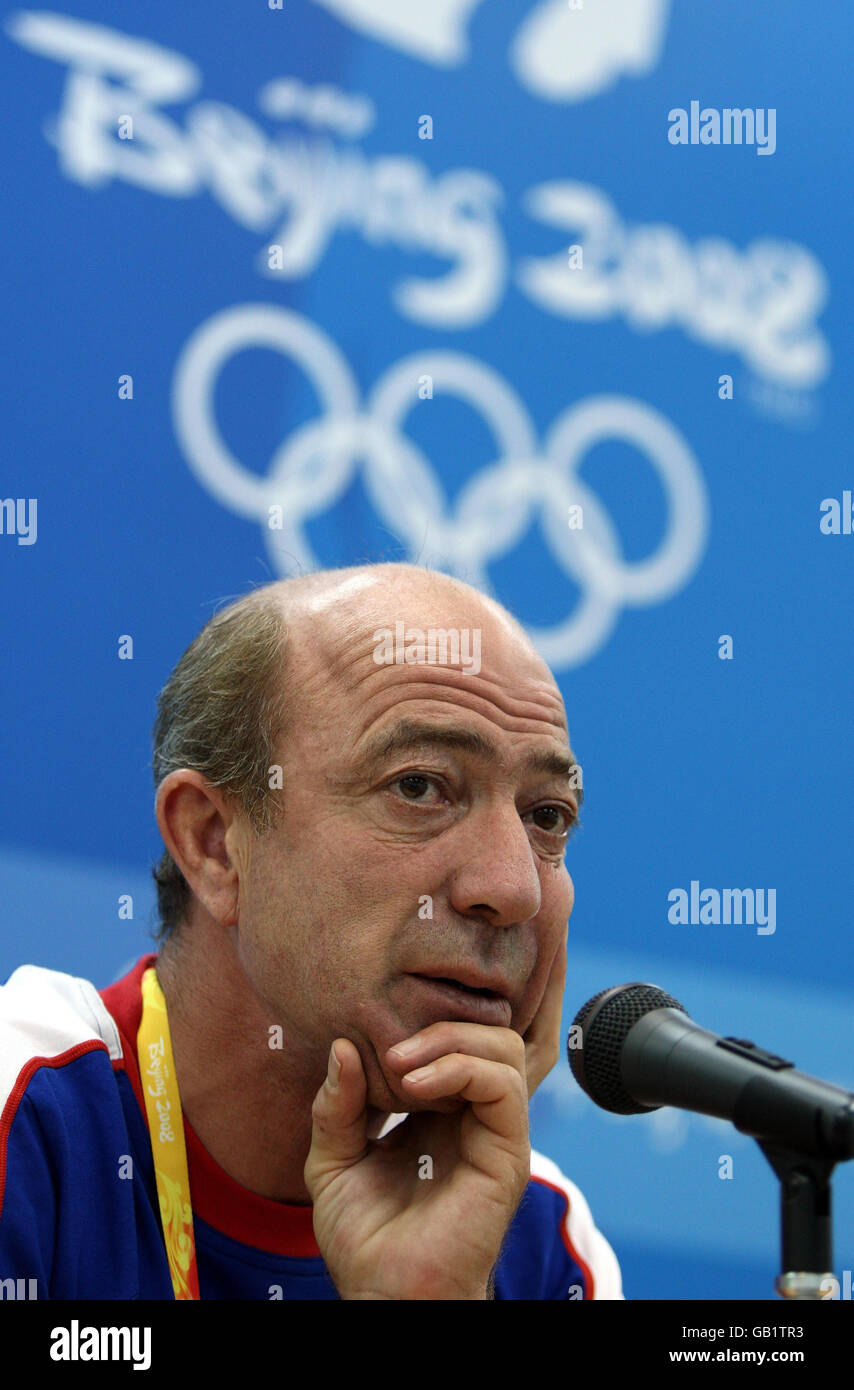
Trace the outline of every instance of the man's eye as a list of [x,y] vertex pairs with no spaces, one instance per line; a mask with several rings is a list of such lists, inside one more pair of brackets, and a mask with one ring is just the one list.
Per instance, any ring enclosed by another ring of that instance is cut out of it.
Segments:
[[420,800],[425,792],[433,785],[428,777],[417,774],[409,774],[398,779],[395,784],[400,788],[405,798],[409,800]]
[[557,805],[546,805],[535,808],[532,814],[539,829],[552,833],[567,835],[571,832],[575,825],[575,819],[565,807]]

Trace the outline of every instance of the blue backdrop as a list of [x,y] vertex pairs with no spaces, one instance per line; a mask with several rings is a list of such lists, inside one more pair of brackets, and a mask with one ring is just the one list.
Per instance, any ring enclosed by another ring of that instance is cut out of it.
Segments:
[[[582,0],[223,0],[69,1],[49,9],[9,9],[2,25],[5,319],[2,604],[2,980],[24,960],[110,982],[149,946],[154,900],[147,869],[159,852],[149,760],[155,696],[177,658],[220,602],[268,579],[314,567],[401,556],[444,568],[493,592],[528,625],[562,685],[585,788],[584,826],[568,851],[576,886],[565,1021],[592,992],[627,979],[650,979],[675,994],[705,1027],[751,1037],[827,1079],[854,1086],[850,880],[851,502],[851,212],[847,166],[852,12],[772,0]],[[533,1100],[534,1140],[578,1182],[619,1255],[630,1298],[769,1297],[778,1267],[776,1180],[753,1144],[723,1124],[672,1110],[623,1119],[596,1110],[561,1065]],[[692,885],[774,892],[767,925],[672,921],[672,892]],[[847,1169],[836,1175],[836,1273],[854,1265],[854,1183]],[[119,919],[118,897],[130,893],[134,919]]]

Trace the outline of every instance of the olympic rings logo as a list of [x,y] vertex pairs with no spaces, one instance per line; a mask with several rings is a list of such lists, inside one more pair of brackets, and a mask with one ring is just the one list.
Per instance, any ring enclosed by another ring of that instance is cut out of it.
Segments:
[[[281,576],[321,567],[304,532],[305,523],[326,511],[348,489],[358,468],[371,504],[414,561],[429,543],[431,565],[457,575],[493,595],[488,565],[515,547],[535,520],[555,559],[583,592],[572,613],[551,627],[527,629],[545,660],[557,670],[586,662],[608,639],[622,607],[651,605],[672,596],[693,574],[704,552],[708,530],[708,496],[698,461],[676,427],[646,403],[621,396],[595,396],[566,408],[554,421],[540,445],[523,401],[500,375],[475,358],[455,352],[427,351],[404,357],[385,371],[363,404],[353,370],[333,342],[311,321],[282,307],[248,304],[218,312],[193,333],[178,360],[173,383],[173,414],[177,438],[198,481],[235,514],[263,522],[271,559]],[[224,365],[239,351],[261,347],[278,351],[298,365],[313,386],[321,406],[318,417],[295,429],[276,450],[265,478],[243,467],[221,436],[214,411],[214,389]],[[667,502],[667,529],[654,553],[635,563],[624,561],[617,531],[607,511],[578,473],[585,456],[599,442],[617,439],[634,447],[654,468]],[[449,513],[437,474],[422,450],[402,432],[405,419],[418,401],[417,382],[429,375],[434,388],[468,402],[486,422],[496,443],[496,460],[469,479]],[[583,507],[584,527],[575,531],[566,524],[570,506]],[[282,529],[269,527],[270,508],[281,506]]]

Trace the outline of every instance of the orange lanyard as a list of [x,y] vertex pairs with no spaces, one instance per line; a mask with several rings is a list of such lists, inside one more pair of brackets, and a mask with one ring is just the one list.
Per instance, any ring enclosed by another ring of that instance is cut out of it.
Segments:
[[199,1292],[192,1210],[181,1104],[175,1071],[165,1000],[154,969],[151,965],[141,977],[142,1012],[138,1035],[138,1056],[152,1150],[162,1226],[175,1300],[199,1300]]

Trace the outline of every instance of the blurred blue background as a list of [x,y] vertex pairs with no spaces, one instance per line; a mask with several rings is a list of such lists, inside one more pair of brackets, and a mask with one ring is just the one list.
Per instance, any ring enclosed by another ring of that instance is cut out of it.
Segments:
[[[154,896],[147,870],[159,853],[149,758],[156,694],[183,650],[222,601],[279,575],[373,558],[429,562],[489,589],[528,625],[561,683],[586,789],[582,828],[568,849],[577,900],[571,927],[566,1023],[591,993],[629,979],[651,980],[676,995],[704,1027],[754,1039],[823,1077],[854,1087],[854,986],[849,918],[853,537],[821,531],[821,502],[850,488],[852,275],[847,123],[854,13],[772,0],[699,6],[686,0],[433,0],[284,0],[122,4],[76,0],[47,9],[7,9],[2,24],[5,318],[3,499],[37,499],[37,529],[8,507],[0,543],[3,642],[0,980],[26,960],[110,983],[150,946]],[[534,1141],[580,1185],[620,1259],[629,1298],[770,1298],[778,1269],[777,1182],[753,1143],[725,1125],[671,1110],[629,1119],[599,1112],[560,1065],[533,1099]],[[669,922],[668,893],[691,885],[776,889],[776,930]],[[692,105],[760,111],[753,144],[671,143],[669,113]],[[836,1273],[854,1265],[854,1180],[836,1172]],[[118,896],[133,894],[134,920],[119,920]],[[133,660],[118,659],[121,635],[133,636]],[[583,529],[570,528],[570,506],[583,506]]]

